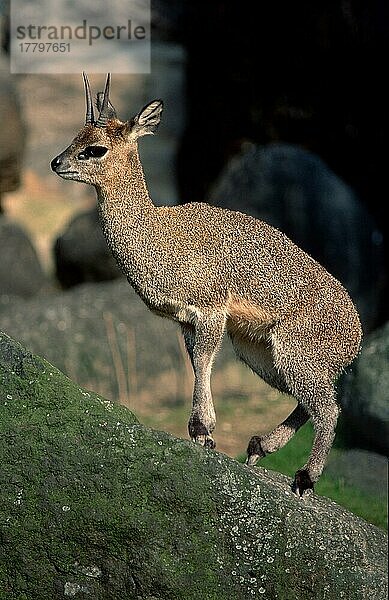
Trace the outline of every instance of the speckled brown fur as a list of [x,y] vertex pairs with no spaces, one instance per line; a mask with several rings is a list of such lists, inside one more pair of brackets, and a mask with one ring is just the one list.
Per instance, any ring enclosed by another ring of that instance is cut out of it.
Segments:
[[[109,246],[129,282],[151,310],[180,323],[195,374],[193,406],[188,426],[191,438],[212,448],[215,418],[210,385],[212,363],[219,348],[224,331],[228,333],[239,358],[272,386],[295,397],[298,405],[285,422],[249,445],[248,464],[254,464],[256,459],[283,446],[301,425],[311,418],[315,429],[315,438],[311,454],[295,483],[297,493],[301,494],[318,480],[332,444],[339,409],[335,400],[334,380],[357,354],[361,339],[361,326],[353,303],[342,285],[321,266],[278,230],[265,223],[244,214],[199,203],[155,208],[149,196],[137,148],[137,137],[151,132],[158,125],[163,103],[155,100],[126,124],[113,117],[103,128],[87,124],[66,150],[52,162],[53,169],[63,177],[92,184],[96,188],[102,227]],[[104,157],[81,161],[76,157],[84,148],[95,144],[108,149]],[[151,111],[153,115],[152,128],[147,116]]]

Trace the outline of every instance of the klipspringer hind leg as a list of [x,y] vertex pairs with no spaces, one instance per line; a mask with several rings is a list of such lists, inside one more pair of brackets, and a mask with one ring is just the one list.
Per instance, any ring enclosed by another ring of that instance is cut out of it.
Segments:
[[311,418],[314,427],[315,435],[311,452],[306,464],[296,472],[292,488],[298,496],[302,496],[305,490],[313,489],[323,470],[335,436],[335,429],[339,412],[336,402],[331,400],[334,391],[329,385],[324,395],[317,390],[317,385],[313,384],[311,389],[315,394],[315,402],[313,407],[306,408],[299,403],[295,409],[282,424],[277,427],[270,433],[261,437],[253,436],[250,441],[247,450],[248,457],[246,463],[252,465],[269,453],[275,452],[285,445],[299,428]]
[[[230,337],[235,351],[239,358],[245,362],[251,369],[270,385],[283,393],[292,393],[282,374],[275,368],[273,353],[270,341],[262,338],[255,340],[250,340],[230,333]],[[246,461],[248,465],[254,465],[258,459],[263,458],[266,454],[275,452],[285,445],[299,428],[309,419],[309,415],[302,405],[298,405],[291,414],[279,425],[269,433],[263,436],[253,436],[250,441],[247,450],[248,457]]]
[[335,436],[335,429],[339,412],[339,408],[336,402],[336,395],[334,381],[342,365],[342,357],[331,358],[331,347],[336,344],[338,340],[332,337],[337,328],[331,328],[327,331],[324,327],[316,327],[315,322],[308,318],[301,322],[287,323],[280,323],[273,332],[272,339],[273,354],[277,370],[283,375],[292,395],[305,410],[312,422],[314,429],[314,439],[312,448],[306,464],[296,472],[293,488],[300,497],[306,489],[311,489],[318,480],[323,470]]
[[[292,349],[290,353],[284,336],[281,353],[278,344],[272,342],[270,336],[268,341],[261,339],[254,341],[230,334],[234,348],[238,356],[263,379],[273,387],[296,398],[298,404],[286,420],[265,436],[252,436],[247,449],[247,464],[252,465],[269,453],[273,453],[287,444],[297,430],[311,418],[315,429],[315,437],[311,454],[306,464],[296,472],[293,488],[298,495],[302,495],[306,489],[313,489],[313,485],[318,479],[323,469],[334,438],[334,431],[339,410],[335,401],[335,390],[331,381],[320,382],[323,378],[323,370],[312,357],[310,364],[305,356],[298,357],[295,344],[291,344]],[[317,379],[311,378],[308,374],[317,372]]]
[[331,382],[314,381],[316,382],[306,383],[302,390],[296,390],[295,395],[300,397],[301,401],[305,403],[307,411],[311,419],[314,429],[314,439],[311,451],[306,464],[296,472],[293,487],[294,491],[300,496],[308,489],[313,489],[314,485],[320,477],[324,468],[335,437],[335,430],[340,410],[335,400],[336,394],[334,386]]
[[299,428],[307,422],[309,418],[309,414],[304,407],[298,404],[289,416],[279,425],[268,434],[261,436],[253,436],[250,440],[247,450],[247,458],[246,463],[250,466],[254,465],[258,460],[262,458],[267,454],[275,452],[287,444]]
[[192,363],[195,377],[192,410],[188,425],[189,434],[192,440],[213,449],[216,445],[211,435],[216,425],[216,418],[212,398],[210,380],[213,361],[220,347],[225,327],[225,315],[213,313],[209,315],[202,315],[197,320],[196,324],[181,324],[186,347]]

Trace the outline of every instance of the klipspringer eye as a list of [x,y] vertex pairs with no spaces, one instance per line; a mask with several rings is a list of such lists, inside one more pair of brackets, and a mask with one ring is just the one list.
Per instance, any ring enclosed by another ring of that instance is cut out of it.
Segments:
[[86,147],[83,151],[78,154],[77,158],[80,160],[86,160],[90,158],[99,158],[105,155],[108,150],[106,147],[102,146],[94,145],[95,146],[90,146]]

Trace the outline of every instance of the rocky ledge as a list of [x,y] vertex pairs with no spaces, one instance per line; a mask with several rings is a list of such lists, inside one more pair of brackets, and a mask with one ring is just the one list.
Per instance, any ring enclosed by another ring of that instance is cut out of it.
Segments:
[[77,386],[49,363],[24,349],[5,334],[0,334],[0,498],[0,597],[9,600],[40,600],[68,598],[103,600],[157,600],[222,600],[254,598],[295,600],[330,599],[386,599],[386,537],[384,532],[356,517],[324,497],[311,496],[301,500],[292,495],[288,478],[262,469],[251,470],[224,455],[142,426],[131,412]]

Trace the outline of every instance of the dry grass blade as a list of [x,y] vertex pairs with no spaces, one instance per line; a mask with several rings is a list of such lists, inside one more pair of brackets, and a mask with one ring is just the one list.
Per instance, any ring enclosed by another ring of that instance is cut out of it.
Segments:
[[117,336],[113,320],[112,314],[108,312],[103,312],[103,318],[106,330],[107,338],[112,358],[115,371],[118,389],[118,397],[119,403],[127,405],[129,404],[129,392],[128,383],[119,346],[117,339]]

